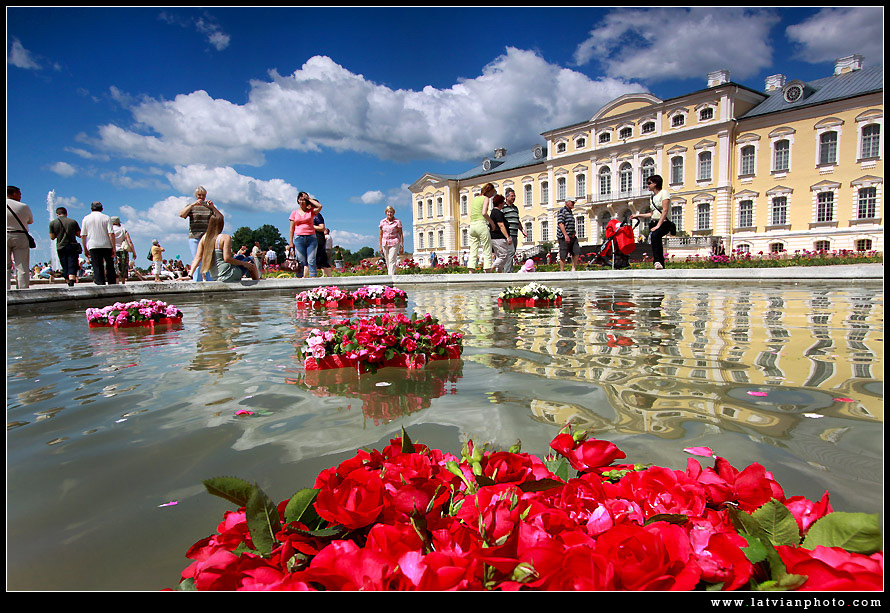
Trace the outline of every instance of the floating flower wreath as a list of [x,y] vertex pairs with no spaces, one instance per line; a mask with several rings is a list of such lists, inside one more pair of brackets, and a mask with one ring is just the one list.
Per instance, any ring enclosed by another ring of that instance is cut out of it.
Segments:
[[322,286],[303,291],[296,295],[297,307],[315,306],[352,306],[353,302],[351,292],[336,286]]
[[130,325],[137,325],[152,326],[158,324],[181,322],[182,312],[177,307],[158,301],[147,299],[123,303],[119,302],[102,308],[86,308],[86,317],[90,327],[126,327]]
[[537,306],[558,305],[562,304],[562,289],[549,287],[535,282],[531,282],[522,286],[513,286],[505,288],[500,294],[498,298],[498,304],[505,305]]
[[[215,534],[196,542],[185,555],[193,561],[181,574],[180,590],[633,590],[883,590],[883,558],[879,515],[832,512],[827,493],[816,503],[799,496],[787,497],[769,472],[756,462],[740,472],[719,456],[711,469],[690,458],[685,471],[649,466],[612,464],[626,455],[613,444],[564,429],[550,445],[558,455],[541,460],[518,450],[489,451],[467,443],[460,457],[411,442],[405,431],[381,452],[360,450],[356,456],[318,474],[313,486],[276,505],[257,485],[229,476],[203,481],[206,489],[241,508],[226,513]],[[706,456],[713,452],[692,447],[686,452]]]
[[309,307],[344,307],[404,303],[407,299],[406,292],[397,288],[380,285],[364,286],[352,291],[346,290],[336,286],[323,286],[301,292],[296,295],[297,306],[302,308]]
[[359,318],[334,321],[331,328],[323,332],[317,329],[311,331],[299,353],[307,370],[348,367],[355,367],[361,372],[373,372],[380,367],[387,366],[422,367],[429,359],[456,359],[462,351],[462,334],[450,333],[429,314],[420,318],[415,314],[409,316],[399,313],[378,315],[370,318]]
[[405,291],[398,288],[381,285],[370,285],[358,288],[351,293],[353,299],[356,305],[375,304],[401,303],[407,301],[407,295]]

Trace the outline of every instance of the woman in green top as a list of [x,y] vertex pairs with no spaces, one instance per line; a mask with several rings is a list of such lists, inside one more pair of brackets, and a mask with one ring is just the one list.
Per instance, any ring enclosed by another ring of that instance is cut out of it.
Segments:
[[243,272],[247,272],[253,280],[259,280],[259,273],[254,262],[238,260],[233,257],[231,235],[223,234],[224,220],[222,214],[217,211],[210,217],[206,231],[198,243],[196,254],[189,271],[190,280],[200,264],[202,273],[209,273],[214,280],[225,282],[239,282]]
[[470,212],[469,241],[469,253],[468,268],[470,273],[474,272],[478,259],[478,249],[482,250],[483,269],[489,271],[492,267],[492,247],[489,227],[493,226],[489,213],[491,205],[491,200],[496,194],[496,190],[492,183],[488,183],[483,186],[479,196],[474,197]]

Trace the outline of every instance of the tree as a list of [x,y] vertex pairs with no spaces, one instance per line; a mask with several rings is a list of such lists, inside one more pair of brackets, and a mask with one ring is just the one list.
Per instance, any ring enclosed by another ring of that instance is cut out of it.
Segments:
[[255,242],[259,242],[261,247],[267,250],[271,247],[276,252],[278,262],[284,262],[287,242],[274,225],[266,224],[255,230],[248,227],[240,227],[232,234],[233,250],[236,251],[244,244],[251,250]]

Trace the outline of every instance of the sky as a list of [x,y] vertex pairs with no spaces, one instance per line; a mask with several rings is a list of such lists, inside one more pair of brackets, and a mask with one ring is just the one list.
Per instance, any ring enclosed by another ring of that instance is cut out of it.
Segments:
[[335,243],[354,251],[364,246],[377,247],[378,225],[389,204],[406,226],[406,251],[412,251],[410,185],[427,172],[461,173],[502,147],[514,152],[542,144],[544,131],[586,121],[611,100],[626,93],[646,91],[665,100],[707,87],[707,73],[726,68],[732,81],[760,91],[773,73],[806,81],[832,75],[834,60],[856,52],[864,56],[866,67],[883,63],[883,7],[585,8],[455,7],[411,8],[7,7],[7,185],[17,185],[34,213],[32,262],[50,261],[49,198],[79,221],[90,212],[91,201],[102,201],[105,214],[120,216],[141,255],[157,238],[170,256],[190,260],[186,222],[177,215],[201,184],[226,218],[226,232],[272,224],[286,237],[299,190],[318,198]]

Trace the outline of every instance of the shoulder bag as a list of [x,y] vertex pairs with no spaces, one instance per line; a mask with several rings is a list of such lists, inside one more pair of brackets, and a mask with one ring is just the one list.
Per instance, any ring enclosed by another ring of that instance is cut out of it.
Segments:
[[29,243],[29,247],[32,249],[36,248],[36,243],[34,239],[27,231],[24,225],[13,210],[12,210],[7,203],[7,209],[11,212],[22,228],[22,231],[27,235]]

